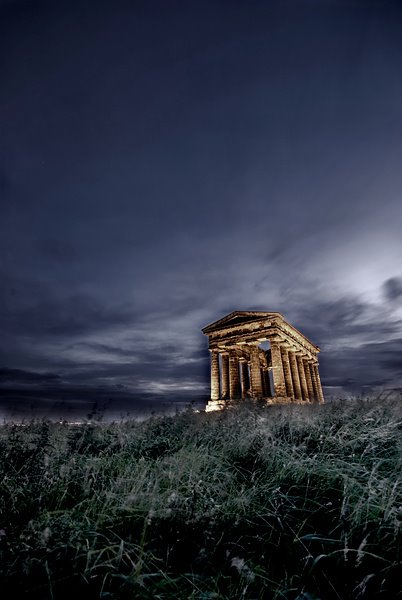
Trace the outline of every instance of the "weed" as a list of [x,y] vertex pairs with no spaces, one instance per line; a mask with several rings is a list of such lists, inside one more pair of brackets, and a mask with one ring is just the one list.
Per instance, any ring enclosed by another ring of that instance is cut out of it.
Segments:
[[359,400],[313,406],[258,406],[248,403],[220,413],[185,413],[172,417],[155,417],[147,421],[69,425],[65,423],[32,422],[23,427],[8,423],[0,428],[0,584],[4,597],[12,595],[38,600],[64,600],[75,594],[91,599],[174,598],[267,598],[292,600],[402,598],[400,575],[402,558],[401,531],[402,520],[401,453],[402,406],[391,399]]

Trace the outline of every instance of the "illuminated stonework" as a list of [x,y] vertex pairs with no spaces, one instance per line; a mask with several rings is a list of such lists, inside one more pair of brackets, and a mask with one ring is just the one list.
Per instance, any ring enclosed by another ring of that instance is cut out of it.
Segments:
[[207,411],[220,409],[234,401],[248,398],[262,399],[269,403],[286,403],[290,402],[303,403],[323,403],[324,399],[319,375],[317,355],[320,349],[284,319],[280,313],[256,311],[235,311],[201,330],[209,337],[209,348],[211,355],[211,398],[206,407]]

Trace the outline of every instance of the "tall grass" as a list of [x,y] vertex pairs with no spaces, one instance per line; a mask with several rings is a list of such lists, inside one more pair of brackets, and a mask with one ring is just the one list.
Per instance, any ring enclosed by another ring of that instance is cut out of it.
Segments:
[[263,407],[247,404],[219,413],[188,413],[141,422],[73,425],[33,422],[23,427],[11,424],[0,427],[0,515],[0,587],[4,598],[61,599],[76,597],[112,599],[212,598],[337,599],[402,598],[402,565],[401,526],[402,522],[401,453],[402,410],[399,402],[372,399],[311,406],[279,406]]

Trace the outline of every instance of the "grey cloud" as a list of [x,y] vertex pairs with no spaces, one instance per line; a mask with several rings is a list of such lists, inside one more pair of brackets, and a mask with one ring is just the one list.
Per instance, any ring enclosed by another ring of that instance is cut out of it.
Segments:
[[402,298],[402,277],[394,277],[386,280],[383,285],[383,291],[385,296],[388,300],[393,301]]
[[200,361],[208,361],[209,364],[209,353],[205,344],[205,348],[196,350],[190,353],[188,357],[190,359]]
[[56,293],[47,283],[4,277],[3,293],[0,299],[0,327],[4,333],[18,335],[69,338],[75,335],[82,335],[116,326],[134,322],[136,318],[133,309],[125,304],[117,306],[104,303],[97,297],[88,293],[63,290]]
[[134,343],[132,348],[123,348],[118,346],[95,342],[81,341],[83,342],[77,342],[66,347],[69,350],[87,350],[90,352],[103,353],[109,356],[118,356],[124,358],[133,358],[135,354],[135,348]]
[[27,384],[33,384],[54,383],[60,380],[60,376],[58,374],[50,373],[40,373],[18,369],[4,369],[3,367],[0,371],[0,384],[20,383]]
[[[136,380],[146,380],[153,382],[163,381],[169,379],[176,381],[179,387],[181,381],[190,379],[195,382],[208,382],[209,357],[206,350],[197,358],[184,356],[179,353],[177,347],[173,353],[168,351],[162,346],[158,349],[143,347],[127,351],[125,357],[121,357],[120,363],[110,362],[107,357],[104,361],[99,360],[83,361],[77,362],[76,369],[72,368],[75,364],[65,365],[65,377],[71,380],[79,380],[83,381],[109,377],[118,381],[124,378],[129,379],[134,385]],[[109,349],[111,356],[114,350]]]
[[[51,323],[57,333],[56,340],[75,340],[65,345],[67,351],[53,357],[47,349],[47,344],[53,337],[51,328],[43,329],[42,350],[46,352],[46,363],[49,368],[62,372],[64,382],[97,382],[109,385],[120,383],[134,389],[137,382],[141,381],[143,386],[160,382],[176,382],[178,389],[181,381],[191,379],[200,390],[208,384],[209,357],[206,340],[198,329],[230,310],[216,308],[223,300],[218,298],[195,319],[192,304],[184,301],[187,296],[184,288],[182,302],[172,308],[164,307],[154,311],[153,305],[137,313],[136,320],[132,308],[127,312],[116,307],[114,313],[108,313],[95,299],[71,297],[67,303],[61,302],[60,307],[65,311],[61,320],[56,303],[52,308]],[[356,388],[360,385],[385,384],[398,375],[397,349],[392,346],[375,356],[367,341],[397,335],[402,325],[384,310],[379,321],[376,306],[352,295],[327,300],[312,283],[308,293],[283,289],[286,299],[283,306],[278,307],[292,323],[322,348],[321,366],[324,385],[342,385]],[[364,369],[360,362],[359,356],[366,356],[370,376],[366,378]],[[104,336],[110,331],[111,343],[96,341],[97,336]],[[340,352],[336,349],[345,344],[345,339],[350,339],[350,347]],[[272,308],[261,303],[248,308],[263,309]],[[27,331],[32,335],[41,330],[27,326]],[[116,329],[125,331],[123,336],[116,334]],[[190,284],[188,294],[193,294]],[[75,312],[80,313],[77,321]]]
[[394,381],[402,388],[402,337],[385,342],[363,344],[357,348],[345,347],[340,349],[321,359],[321,372],[324,385],[347,387],[356,390],[363,388],[372,388],[392,385]]
[[99,366],[92,364],[82,366],[66,375],[70,384],[92,382],[92,386],[104,384],[111,386],[117,383],[123,384],[131,390],[152,390],[156,387],[169,384],[177,391],[186,384],[191,384],[195,394],[200,394],[203,389],[207,393],[208,383],[208,365],[203,369],[198,365],[192,364],[170,365],[166,363],[159,364],[155,362],[138,365],[125,363],[114,366]]
[[389,314],[383,308],[379,314],[377,305],[351,295],[325,300],[321,298],[313,288],[309,297],[305,295],[297,301],[293,298],[289,304],[289,312],[296,327],[298,327],[318,345],[335,345],[346,337],[350,339],[352,345],[373,339],[381,339],[399,334],[402,328],[402,321]]

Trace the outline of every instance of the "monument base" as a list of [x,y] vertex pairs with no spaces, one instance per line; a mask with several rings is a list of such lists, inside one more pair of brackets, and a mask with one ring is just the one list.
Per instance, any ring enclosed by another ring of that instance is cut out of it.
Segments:
[[206,412],[210,412],[220,410],[222,410],[228,406],[228,401],[224,400],[209,400],[206,406],[205,411]]
[[260,405],[271,405],[294,404],[311,404],[311,402],[299,400],[296,400],[290,397],[266,397],[264,398],[254,398],[240,399],[230,400],[232,399],[224,400],[209,400],[205,409],[205,412],[210,412],[219,410],[223,410],[226,408],[231,408],[235,406],[239,406],[243,402],[248,402],[252,401]]

